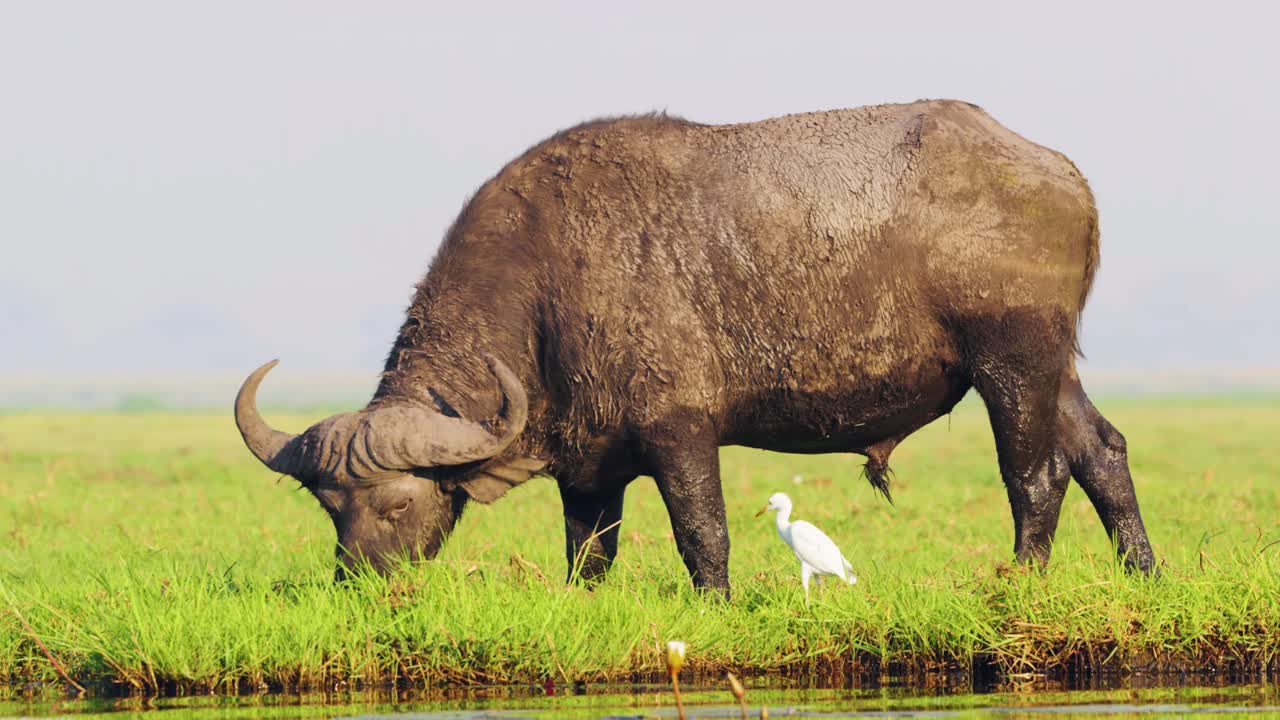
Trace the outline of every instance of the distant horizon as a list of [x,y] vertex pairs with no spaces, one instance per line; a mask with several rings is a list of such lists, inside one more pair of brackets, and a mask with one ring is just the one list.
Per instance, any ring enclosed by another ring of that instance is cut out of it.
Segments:
[[[56,375],[0,375],[0,410],[14,411],[67,410],[229,410],[243,376],[224,372],[172,374],[166,377],[135,374],[103,374],[95,376],[71,373]],[[1100,370],[1082,366],[1079,371],[1086,389],[1096,399],[1157,397],[1280,396],[1280,367],[1207,370]],[[303,410],[364,406],[376,388],[381,373],[365,371],[289,373],[283,365],[263,384],[259,394],[261,407],[276,410]]]

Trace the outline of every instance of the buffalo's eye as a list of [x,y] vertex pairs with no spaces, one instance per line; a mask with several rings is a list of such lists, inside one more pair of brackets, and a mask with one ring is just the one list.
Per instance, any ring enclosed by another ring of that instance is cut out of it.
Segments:
[[382,514],[384,519],[394,521],[409,508],[411,502],[411,498],[406,498],[385,510]]
[[339,513],[338,509],[331,499],[321,494],[315,494],[316,499],[323,509],[331,518],[335,518]]

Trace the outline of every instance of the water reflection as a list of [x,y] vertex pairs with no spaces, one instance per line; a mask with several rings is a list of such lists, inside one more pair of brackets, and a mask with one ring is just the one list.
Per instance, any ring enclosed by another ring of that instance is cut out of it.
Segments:
[[[1228,713],[1233,717],[1280,717],[1280,693],[1267,677],[1226,678],[1205,676],[1054,678],[1035,676],[993,679],[942,676],[864,684],[859,688],[788,687],[759,678],[749,680],[746,698],[751,717],[758,717],[761,705],[767,705],[770,717],[946,717],[1055,718],[1069,715],[1143,718]],[[293,695],[285,694],[159,698],[129,697],[61,698],[44,688],[11,689],[0,697],[0,717],[36,717],[63,716],[189,720],[254,718],[303,719],[333,718],[446,720],[578,718],[589,720],[609,718],[676,718],[669,686],[656,683],[621,685],[558,684],[551,681],[539,686],[443,688]],[[684,694],[689,718],[739,718],[740,710],[724,682],[712,687],[705,677]]]

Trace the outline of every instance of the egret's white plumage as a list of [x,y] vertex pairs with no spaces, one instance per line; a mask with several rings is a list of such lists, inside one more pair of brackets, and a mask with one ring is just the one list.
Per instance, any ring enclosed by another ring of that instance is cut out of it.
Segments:
[[770,497],[767,506],[756,515],[772,510],[777,512],[776,521],[777,530],[781,538],[792,550],[801,563],[801,578],[807,603],[811,576],[816,576],[819,582],[822,575],[834,575],[853,585],[857,580],[851,565],[831,539],[817,527],[805,521],[789,521],[793,503],[785,493],[775,493]]

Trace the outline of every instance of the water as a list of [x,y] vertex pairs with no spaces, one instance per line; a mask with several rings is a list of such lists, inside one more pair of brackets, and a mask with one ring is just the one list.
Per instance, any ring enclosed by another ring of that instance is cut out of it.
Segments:
[[[0,717],[107,717],[117,720],[133,717],[160,720],[238,719],[243,718],[304,719],[339,718],[417,720],[547,719],[556,718],[591,720],[677,717],[671,689],[662,685],[571,686],[563,689],[550,685],[538,688],[484,688],[305,695],[207,696],[172,698],[61,698],[46,691],[24,697],[13,691],[0,696]],[[932,688],[886,686],[872,690],[749,688],[746,696],[749,718],[758,718],[761,704],[767,705],[770,718],[803,717],[838,718],[863,717],[1043,718],[1049,720],[1067,717],[1140,718],[1203,716],[1280,718],[1280,688],[1266,683],[1219,686],[1192,685],[1154,686],[1148,681],[1130,678],[1101,689],[1067,689],[1063,684],[1036,679],[984,688],[943,684]],[[726,688],[692,688],[682,691],[688,718],[740,718],[740,708]]]

